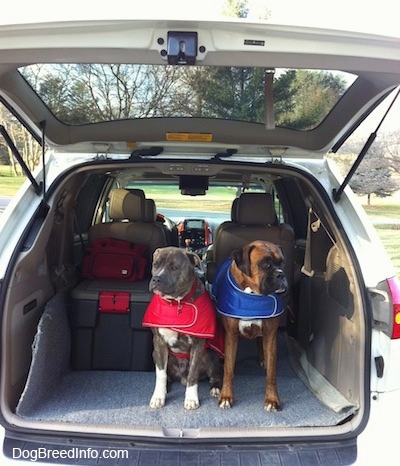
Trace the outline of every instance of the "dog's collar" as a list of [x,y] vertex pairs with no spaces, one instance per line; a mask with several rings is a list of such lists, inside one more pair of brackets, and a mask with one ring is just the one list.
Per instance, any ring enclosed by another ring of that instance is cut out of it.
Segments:
[[187,294],[182,298],[180,299],[162,297],[159,297],[172,305],[177,306],[179,312],[181,312],[182,308],[182,303],[188,302],[192,300],[192,298],[196,292],[198,284],[198,278],[196,277],[191,288]]
[[190,359],[190,352],[185,353],[181,353],[175,352],[170,349],[169,348],[169,353],[179,359],[186,359],[184,360]]
[[230,271],[231,258],[220,265],[217,269],[212,288],[212,293],[216,301],[217,312],[225,316],[244,320],[265,319],[275,317],[283,313],[284,309],[283,302],[280,296],[274,293],[265,296],[257,294],[247,293],[240,289]]

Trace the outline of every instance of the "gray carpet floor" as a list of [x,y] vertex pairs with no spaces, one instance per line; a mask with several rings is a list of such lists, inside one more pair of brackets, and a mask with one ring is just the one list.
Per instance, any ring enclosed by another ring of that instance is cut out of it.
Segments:
[[203,380],[199,385],[200,408],[194,411],[188,411],[183,408],[184,388],[178,381],[172,384],[165,407],[157,410],[150,409],[148,405],[154,386],[155,372],[85,371],[71,371],[68,367],[68,322],[65,313],[60,311],[64,308],[63,296],[59,296],[50,303],[40,323],[34,346],[32,366],[24,393],[17,408],[17,414],[26,419],[73,423],[130,426],[160,426],[166,428],[247,428],[287,426],[291,427],[308,426],[332,426],[338,424],[354,412],[354,408],[345,408],[338,414],[322,404],[297,376],[291,367],[283,333],[278,337],[278,389],[283,411],[268,414],[263,408],[263,399],[265,387],[265,372],[256,362],[256,346],[254,342],[241,340],[235,380],[235,405],[227,411],[218,407],[216,399],[209,396],[209,383]]

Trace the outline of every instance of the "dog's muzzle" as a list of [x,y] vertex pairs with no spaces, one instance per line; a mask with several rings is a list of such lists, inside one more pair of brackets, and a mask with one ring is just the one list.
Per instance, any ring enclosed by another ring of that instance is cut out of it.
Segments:
[[285,274],[283,270],[278,268],[274,270],[273,275],[274,281],[276,285],[276,288],[274,292],[277,294],[282,294],[286,292],[288,288],[288,283]]

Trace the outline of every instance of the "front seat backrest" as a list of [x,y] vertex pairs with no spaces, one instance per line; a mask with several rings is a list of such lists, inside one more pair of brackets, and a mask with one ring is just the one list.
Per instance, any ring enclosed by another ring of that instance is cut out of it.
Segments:
[[288,224],[279,224],[275,210],[273,196],[268,193],[243,193],[236,202],[235,211],[236,218],[234,222],[227,222],[214,239],[213,251],[214,263],[211,270],[226,260],[234,250],[242,248],[251,241],[258,240],[269,241],[281,246],[285,257],[285,271],[290,286],[293,281],[294,239],[293,229]]

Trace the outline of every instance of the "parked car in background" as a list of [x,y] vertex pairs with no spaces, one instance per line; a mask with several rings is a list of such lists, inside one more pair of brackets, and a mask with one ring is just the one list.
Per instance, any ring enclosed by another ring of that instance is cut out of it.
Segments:
[[[400,285],[386,252],[362,208],[326,153],[337,152],[354,130],[386,99],[391,99],[400,83],[399,41],[394,38],[339,31],[237,22],[97,21],[31,24],[0,27],[0,97],[3,119],[0,127],[4,142],[23,168],[28,180],[0,217],[1,423],[5,430],[3,453],[8,459],[80,464],[188,464],[356,464],[382,448],[386,464],[392,464],[398,449],[387,429],[373,430],[397,410],[400,392]],[[242,340],[238,352],[235,383],[236,405],[223,411],[209,395],[206,381],[200,385],[200,409],[184,411],[180,384],[172,384],[164,409],[148,408],[155,378],[150,330],[142,328],[141,319],[151,296],[148,286],[153,250],[169,245],[194,249],[202,259],[205,286],[211,288],[216,268],[237,248],[252,240],[273,238],[282,247],[290,290],[278,338],[278,386],[283,410],[272,414],[263,410],[264,369],[257,364],[256,345]],[[88,251],[107,237],[146,247],[145,279],[133,281],[104,274],[88,278],[84,264]]]

